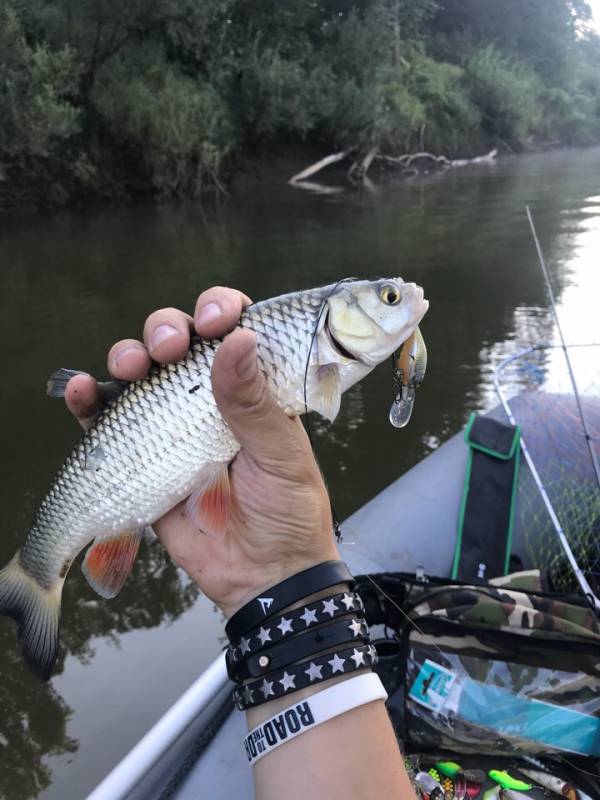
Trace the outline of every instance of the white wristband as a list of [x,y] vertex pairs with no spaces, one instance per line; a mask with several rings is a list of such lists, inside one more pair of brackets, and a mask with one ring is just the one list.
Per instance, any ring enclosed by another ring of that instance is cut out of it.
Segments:
[[329,687],[291,706],[275,715],[250,731],[243,741],[248,760],[251,766],[272,750],[310,729],[358,706],[378,700],[387,700],[387,694],[378,676],[374,672],[357,676]]

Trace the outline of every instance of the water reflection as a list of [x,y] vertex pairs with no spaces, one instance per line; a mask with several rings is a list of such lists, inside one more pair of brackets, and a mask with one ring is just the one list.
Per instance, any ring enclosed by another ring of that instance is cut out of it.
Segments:
[[[424,285],[432,306],[421,328],[429,350],[428,372],[408,428],[396,432],[387,421],[393,392],[390,368],[382,367],[344,398],[340,417],[331,428],[313,418],[316,445],[338,515],[344,518],[464,424],[470,410],[496,404],[488,383],[492,366],[526,341],[553,340],[555,333],[523,208],[531,205],[568,336],[589,338],[597,317],[600,204],[597,187],[600,150],[502,160],[492,169],[473,167],[396,183],[377,177],[375,189],[325,193],[297,192],[285,185],[258,185],[222,204],[201,209],[193,205],[124,209],[0,220],[0,339],[4,344],[4,381],[0,399],[1,481],[7,502],[0,504],[0,562],[8,560],[20,542],[52,476],[78,434],[61,406],[44,398],[45,377],[59,365],[103,373],[106,348],[115,338],[138,335],[148,310],[164,305],[189,308],[200,289],[217,282],[239,286],[256,299],[336,280],[343,276],[401,275]],[[150,638],[152,629],[165,638],[194,602],[195,592],[163,555],[158,543],[145,544],[131,578],[116,601],[96,600],[76,567],[66,584],[63,608],[61,675],[55,682],[63,695],[34,681],[16,655],[12,623],[0,619],[0,758],[0,795],[14,800],[32,797],[67,797],[75,783],[83,796],[119,755],[108,753],[94,717],[81,718],[84,692],[95,700],[96,687],[84,678],[101,662],[110,672],[135,661],[129,631]],[[133,736],[142,712],[149,721],[160,713],[166,695],[148,691],[151,678],[142,670],[125,699],[116,691],[97,698],[108,720]],[[202,654],[207,661],[220,649],[212,605],[200,599],[193,628],[212,632]],[[196,657],[195,642],[181,634],[170,668],[174,683]],[[116,638],[129,655],[118,661],[106,659],[107,643]],[[65,657],[88,664],[78,671],[65,667]]]

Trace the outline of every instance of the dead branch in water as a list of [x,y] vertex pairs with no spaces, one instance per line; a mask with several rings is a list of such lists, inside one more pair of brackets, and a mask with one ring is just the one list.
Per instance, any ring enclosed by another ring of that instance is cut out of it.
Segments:
[[[364,181],[370,167],[374,160],[379,160],[413,174],[417,171],[413,164],[418,161],[430,161],[442,169],[461,167],[473,164],[493,163],[497,155],[496,147],[487,154],[467,159],[449,159],[443,155],[437,155],[424,151],[396,156],[378,153],[377,148],[372,147],[362,159],[358,159],[352,163],[346,176],[352,181]],[[288,182],[293,185],[300,184],[326,167],[346,159],[353,150],[349,149],[328,156],[316,162],[291,178]]]
[[346,150],[328,156],[311,165],[299,173],[293,176],[289,181],[290,184],[294,184],[305,180],[330,165],[343,160],[350,154],[351,150]]

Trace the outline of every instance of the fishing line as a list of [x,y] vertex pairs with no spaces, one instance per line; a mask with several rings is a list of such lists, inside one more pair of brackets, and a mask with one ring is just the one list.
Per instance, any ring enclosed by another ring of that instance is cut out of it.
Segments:
[[[358,280],[354,277],[342,278],[334,284],[322,302],[311,338],[304,372],[303,395],[305,410],[305,427],[313,453],[316,455],[314,442],[310,422],[307,395],[308,372],[310,364],[310,359],[322,316],[326,309],[328,301],[341,284]],[[443,658],[445,656],[433,639],[432,635],[422,631],[416,623],[385,591],[370,575],[366,573],[366,576],[380,593],[398,610],[420,635],[429,640],[432,645]],[[335,535],[338,542],[342,540],[341,529],[339,519],[335,511],[331,497],[329,497]],[[395,357],[392,353],[392,364],[395,369]]]
[[[310,343],[305,366],[303,386],[303,395],[305,411],[305,427],[313,453],[316,455],[315,446],[310,423],[307,399],[307,387],[308,373],[312,351],[318,332],[321,319],[326,308],[328,301],[335,291],[344,283],[357,281],[359,278],[351,277],[347,277],[339,280],[334,284],[322,302],[315,324]],[[328,491],[329,501],[333,524],[334,534],[339,543],[342,539],[341,526],[332,501]]]
[[600,489],[600,468],[592,443],[592,438],[589,431],[575,377],[560,323],[556,304],[548,272],[529,206],[526,204],[526,212],[535,245],[541,269],[544,277],[550,300],[551,306],[566,362],[581,423],[593,466],[597,482]]

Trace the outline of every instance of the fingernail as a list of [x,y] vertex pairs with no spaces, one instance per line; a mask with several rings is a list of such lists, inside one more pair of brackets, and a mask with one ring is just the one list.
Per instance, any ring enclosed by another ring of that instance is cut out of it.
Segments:
[[257,354],[255,342],[251,342],[246,352],[241,355],[236,365],[236,372],[239,378],[243,380],[249,380],[255,377],[257,373]]
[[153,333],[150,340],[150,345],[149,349],[151,354],[160,345],[169,339],[175,336],[179,336],[180,332],[174,327],[167,324],[162,324]]
[[222,316],[222,309],[217,303],[211,302],[201,308],[197,315],[196,322],[197,325],[202,325],[207,324],[218,319]]
[[112,361],[112,368],[116,367],[122,361],[123,357],[130,353],[135,352],[143,351],[143,348],[135,345],[130,345],[120,350],[113,356]]

